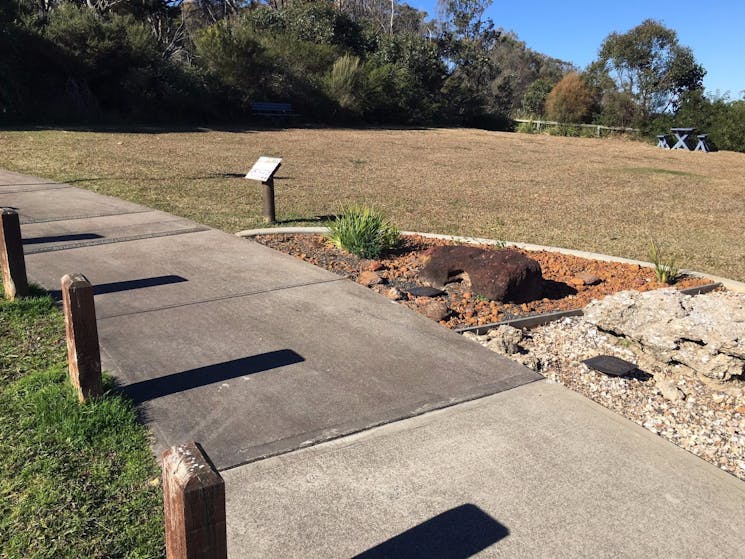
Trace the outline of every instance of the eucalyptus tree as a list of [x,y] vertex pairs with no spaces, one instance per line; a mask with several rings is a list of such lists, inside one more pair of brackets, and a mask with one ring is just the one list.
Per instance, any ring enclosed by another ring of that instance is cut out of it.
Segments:
[[450,70],[450,74],[443,88],[443,92],[449,105],[447,112],[462,122],[472,124],[474,120],[486,113],[499,112],[495,106],[497,97],[491,89],[491,84],[499,74],[499,70],[490,54],[501,34],[491,19],[485,17],[485,11],[491,4],[491,0],[438,0],[438,7],[441,27],[440,40],[441,51],[446,64]]
[[625,33],[611,33],[602,43],[598,58],[587,71],[594,76],[595,83],[602,83],[603,76],[611,78],[614,88],[632,98],[638,107],[640,121],[646,121],[651,115],[677,110],[682,95],[686,92],[702,88],[702,81],[707,71],[696,61],[691,48],[679,44],[676,32],[657,21],[649,19]]

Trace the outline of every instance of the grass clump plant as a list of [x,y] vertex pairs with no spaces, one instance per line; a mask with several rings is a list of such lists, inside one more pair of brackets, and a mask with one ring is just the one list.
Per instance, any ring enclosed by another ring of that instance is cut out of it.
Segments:
[[399,230],[389,222],[381,212],[373,208],[363,205],[353,205],[343,210],[328,226],[327,237],[332,244],[361,258],[373,259],[392,249],[397,245],[400,234]]
[[0,438],[3,442],[0,458],[0,558],[147,558],[164,556],[162,501],[158,467],[149,447],[147,430],[138,422],[132,401],[115,392],[111,379],[104,378],[105,395],[81,406],[67,376],[63,319],[50,296],[38,295],[10,302],[0,300]]
[[656,279],[661,283],[672,284],[678,279],[679,270],[673,257],[665,258],[657,242],[650,239],[648,253],[651,261],[654,266],[654,271]]

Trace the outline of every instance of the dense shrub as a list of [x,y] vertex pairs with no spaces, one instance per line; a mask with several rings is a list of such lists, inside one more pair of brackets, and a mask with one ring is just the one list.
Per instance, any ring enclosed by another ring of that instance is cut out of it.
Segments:
[[[66,56],[52,43],[23,27],[12,24],[0,25],[0,50],[3,54],[0,58],[0,120],[7,122],[19,121],[34,115],[58,114],[64,111],[64,102],[60,93],[65,91],[65,81],[64,74],[58,70],[70,64]],[[29,68],[49,68],[48,72],[30,72]]]
[[346,115],[359,117],[362,113],[364,106],[363,92],[364,88],[364,77],[359,58],[353,55],[345,54],[336,61],[324,79],[324,85],[328,95]]
[[541,118],[545,113],[546,100],[554,87],[554,85],[551,81],[544,79],[538,79],[531,84],[527,89],[521,101],[521,108],[524,115]]
[[516,132],[523,133],[531,134],[535,133],[535,128],[532,123],[526,122],[519,122],[516,127]]
[[551,91],[546,100],[546,110],[548,117],[552,120],[569,123],[588,123],[593,111],[594,101],[592,90],[578,73],[573,72],[566,75]]
[[92,10],[65,3],[50,13],[44,36],[64,53],[69,63],[64,69],[68,75],[66,93],[74,107],[82,114],[95,114],[100,110],[125,115],[137,114],[154,102],[157,96],[161,60],[159,56],[155,39],[146,27],[131,16],[114,14],[102,15]]

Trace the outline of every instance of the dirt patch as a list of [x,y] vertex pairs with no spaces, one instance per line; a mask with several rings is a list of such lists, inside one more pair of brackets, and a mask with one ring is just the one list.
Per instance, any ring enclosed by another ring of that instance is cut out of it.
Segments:
[[[653,270],[637,265],[599,261],[547,251],[521,251],[540,263],[543,276],[543,295],[541,299],[521,304],[503,303],[486,299],[473,292],[466,277],[446,285],[443,294],[432,297],[416,296],[416,288],[425,286],[418,274],[424,263],[424,252],[431,247],[455,244],[449,241],[418,236],[405,236],[396,251],[377,261],[364,260],[329,245],[324,236],[303,234],[279,234],[253,237],[260,243],[356,281],[361,281],[380,294],[389,297],[426,316],[433,317],[433,300],[445,301],[447,308],[447,316],[438,320],[443,325],[450,328],[475,326],[555,311],[581,308],[591,301],[619,291],[631,289],[646,291],[668,286],[655,280]],[[711,283],[704,279],[684,276],[674,285],[680,289]],[[383,281],[369,282],[371,272]],[[490,250],[499,250],[489,245],[481,247]]]

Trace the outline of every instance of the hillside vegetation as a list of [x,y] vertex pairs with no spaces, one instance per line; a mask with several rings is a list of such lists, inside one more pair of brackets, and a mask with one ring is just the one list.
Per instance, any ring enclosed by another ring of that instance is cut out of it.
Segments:
[[0,122],[9,125],[48,123],[247,123],[255,120],[250,104],[257,102],[290,102],[298,116],[292,123],[362,124],[466,126],[505,131],[513,126],[511,118],[524,117],[639,128],[652,137],[674,125],[693,126],[710,134],[710,141],[720,149],[745,151],[745,101],[704,95],[702,81],[706,73],[689,48],[679,43],[676,32],[650,19],[624,33],[612,32],[599,46],[597,59],[585,69],[532,50],[512,32],[506,32],[484,14],[492,0],[440,0],[437,18],[397,0],[378,2],[355,0],[147,0],[16,0],[0,4]]

